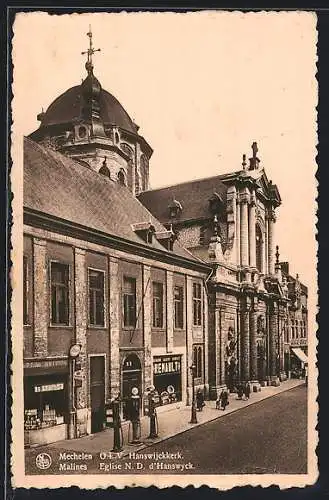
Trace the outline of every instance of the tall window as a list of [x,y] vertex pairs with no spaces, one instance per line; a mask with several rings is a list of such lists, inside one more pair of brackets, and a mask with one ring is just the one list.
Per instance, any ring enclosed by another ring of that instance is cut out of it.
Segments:
[[51,320],[52,324],[58,324],[69,325],[69,265],[56,262],[51,262]]
[[175,286],[174,289],[174,327],[177,329],[182,329],[184,326],[184,296],[183,287],[179,286]]
[[259,226],[257,224],[256,229],[256,266],[258,270],[258,271],[262,272],[263,262],[262,250],[263,248],[263,239],[262,232]]
[[193,363],[195,366],[195,378],[202,378],[203,372],[203,353],[202,346],[194,346],[193,351]]
[[124,277],[123,284],[123,292],[124,326],[127,327],[134,327],[136,324],[136,280],[133,278]]
[[153,282],[153,327],[158,328],[162,328],[163,326],[163,284],[158,282]]
[[23,324],[28,326],[29,322],[29,303],[28,299],[29,287],[29,279],[28,264],[28,260],[26,256],[24,256],[23,259]]
[[193,283],[193,322],[194,326],[201,326],[202,322],[202,303],[201,296],[202,298],[201,289],[201,284],[199,283]]
[[104,273],[105,272],[91,269],[88,269],[89,295],[89,324],[93,326],[104,326]]

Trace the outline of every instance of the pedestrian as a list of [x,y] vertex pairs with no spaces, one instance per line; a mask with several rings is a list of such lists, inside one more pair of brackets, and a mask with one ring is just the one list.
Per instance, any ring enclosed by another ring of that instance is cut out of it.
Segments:
[[224,411],[228,405],[229,403],[228,398],[228,394],[227,390],[222,389],[220,396],[221,404],[221,409]]
[[238,399],[241,400],[243,396],[243,389],[242,384],[239,384],[237,388],[237,391]]
[[250,394],[251,391],[249,382],[248,381],[245,385],[244,392],[246,400],[249,400]]
[[205,405],[204,401],[204,397],[202,392],[201,389],[198,389],[196,396],[197,407],[198,411],[202,411],[204,405]]

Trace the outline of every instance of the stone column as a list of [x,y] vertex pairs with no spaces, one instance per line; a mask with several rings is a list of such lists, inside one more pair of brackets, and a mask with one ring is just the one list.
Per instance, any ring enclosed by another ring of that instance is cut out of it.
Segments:
[[144,309],[143,314],[144,351],[144,384],[145,388],[153,384],[152,375],[152,367],[151,344],[151,333],[152,311],[152,289],[151,274],[151,270],[150,266],[143,265],[143,305]]
[[249,212],[249,263],[250,267],[255,268],[256,268],[256,204],[255,195],[253,192]]
[[276,303],[273,303],[270,308],[269,325],[269,373],[271,385],[279,385],[279,380],[277,376],[277,371],[276,367],[277,359],[277,352],[278,328],[278,307]]
[[241,350],[240,354],[241,360],[241,379],[244,381],[250,381],[250,339],[249,310],[249,306],[245,305],[242,309],[241,314],[241,321],[240,325],[241,331]]
[[[261,273],[265,275],[266,273],[267,275],[267,261],[266,242],[266,229],[265,230],[262,234],[262,266]],[[266,227],[266,223],[265,226]]]
[[34,346],[33,355],[36,357],[45,357],[48,353],[48,330],[49,320],[48,297],[49,292],[48,283],[48,279],[46,255],[46,241],[38,238],[33,238],[33,264],[34,286]]
[[257,304],[254,303],[253,307],[250,313],[250,377],[251,381],[257,381],[257,375],[258,377],[257,370]]
[[77,387],[76,392],[77,424],[77,436],[86,434],[88,431],[88,403],[87,380],[88,369],[87,354],[87,308],[88,300],[86,268],[86,254],[85,250],[78,248],[74,248],[74,273],[75,295],[75,340],[81,347],[79,358],[81,364],[82,378],[82,383],[81,387]]
[[275,216],[274,209],[272,209],[269,217],[268,224],[268,268],[269,274],[273,276],[275,272],[275,254],[274,241],[275,237],[274,232]]
[[241,266],[241,260],[240,249],[241,251],[240,244],[240,230],[241,232],[240,223],[240,202],[239,197],[237,197],[236,204],[236,229],[235,233],[236,243],[236,262],[237,266]]
[[241,266],[249,266],[249,249],[248,232],[249,234],[248,225],[248,201],[245,196],[241,201],[241,214],[240,223],[241,231],[240,236],[241,258]]
[[166,271],[166,301],[167,315],[166,319],[167,337],[167,346],[166,344],[167,352],[169,353],[173,352],[174,345],[173,340],[174,314],[173,307],[174,309],[173,290],[173,271]]
[[110,283],[109,290],[109,307],[110,329],[110,361],[109,365],[110,381],[110,398],[116,397],[121,390],[120,375],[120,353],[119,349],[120,343],[120,324],[121,302],[119,267],[119,263],[118,258],[110,257],[109,262],[109,279]]

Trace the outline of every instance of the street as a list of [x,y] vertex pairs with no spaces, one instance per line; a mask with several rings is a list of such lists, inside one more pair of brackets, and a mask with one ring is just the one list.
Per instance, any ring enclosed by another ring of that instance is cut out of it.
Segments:
[[[266,474],[270,473],[287,474],[303,474],[307,472],[307,386],[302,385],[246,407],[217,419],[158,443],[121,457],[106,450],[100,450],[100,453],[92,453],[87,449],[79,456],[68,447],[64,449],[45,447],[26,450],[26,474],[84,474],[88,473],[155,474]],[[42,472],[36,465],[35,458],[41,452],[51,454],[53,464]],[[65,453],[74,455],[65,457]]]

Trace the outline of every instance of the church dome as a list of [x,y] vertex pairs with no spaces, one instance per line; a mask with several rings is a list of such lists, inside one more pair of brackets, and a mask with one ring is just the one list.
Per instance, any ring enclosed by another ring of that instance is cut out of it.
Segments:
[[[68,123],[73,123],[81,119],[81,113],[83,102],[84,84],[76,86],[69,89],[52,102],[44,114],[42,112],[40,128],[51,126],[62,125]],[[138,134],[138,126],[132,120],[118,100],[111,94],[100,87],[98,99],[99,99],[100,117],[105,125],[115,125],[132,133]]]

